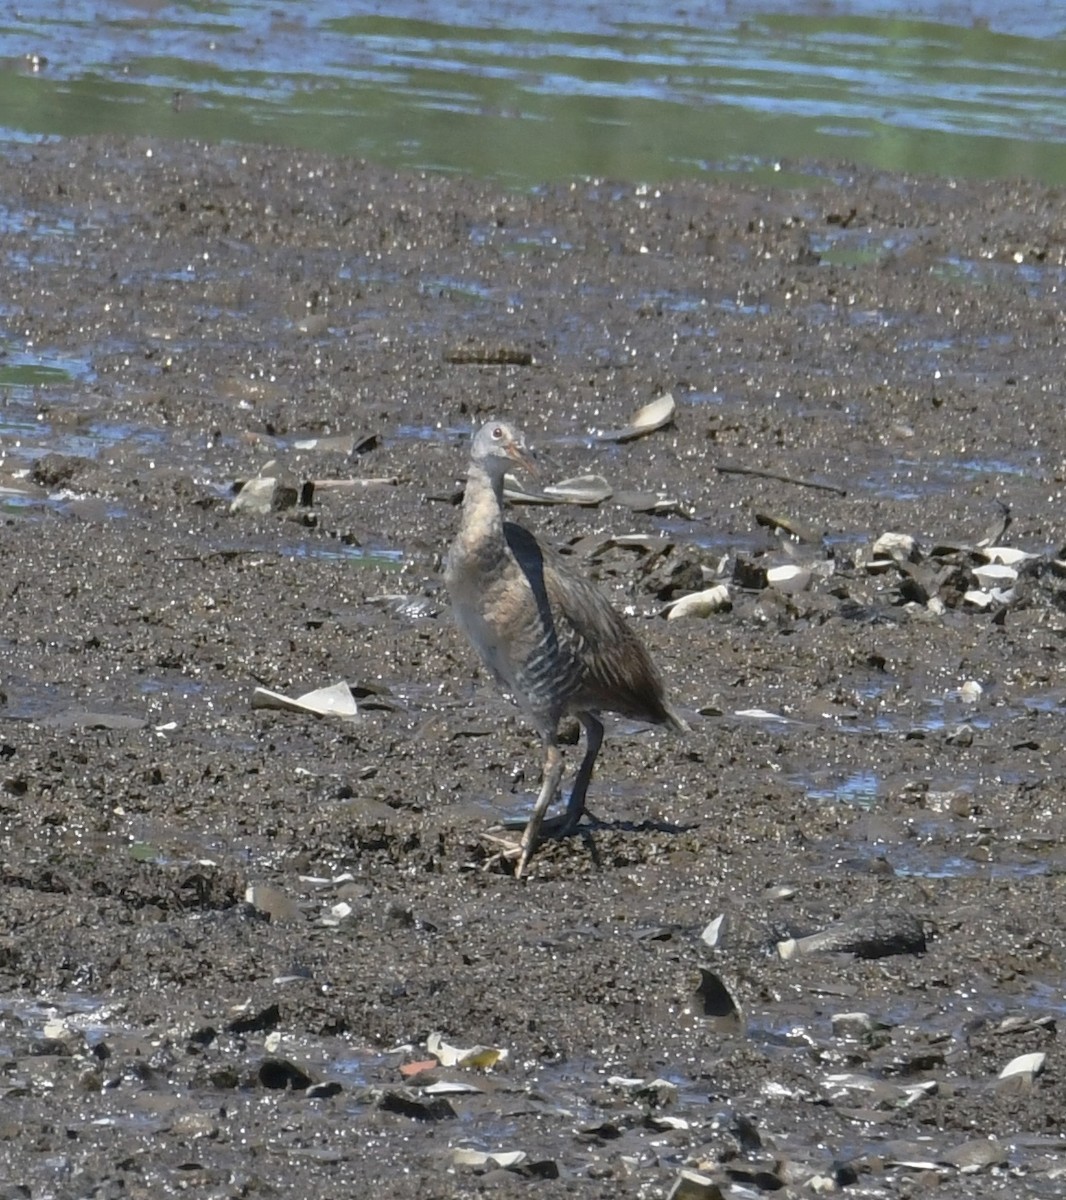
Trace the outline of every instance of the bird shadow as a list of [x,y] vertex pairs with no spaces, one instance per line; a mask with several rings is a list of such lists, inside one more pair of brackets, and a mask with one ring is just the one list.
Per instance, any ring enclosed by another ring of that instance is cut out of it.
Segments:
[[[603,820],[586,811],[580,823],[573,829],[552,828],[550,822],[543,828],[539,841],[542,846],[549,843],[561,844],[578,838],[591,861],[598,868],[604,865],[604,858],[596,834],[653,834],[675,836],[694,830],[697,826],[694,822],[681,823],[645,818],[638,820]],[[518,842],[516,841],[503,853],[497,851],[488,862],[505,867],[508,863],[513,870],[513,860],[517,858]],[[524,828],[524,822],[517,820],[505,820],[499,827],[514,833]],[[506,844],[494,834],[486,833],[488,840],[499,845]]]
[[[548,816],[541,831],[541,841],[563,841],[569,838],[597,832],[611,832],[629,834],[656,833],[671,835],[678,835],[693,831],[697,828],[697,822],[682,823],[646,818],[640,820],[624,819],[606,820],[598,817],[586,810],[579,824],[569,830],[563,830],[556,827],[564,820],[564,814]],[[529,817],[505,816],[499,823],[498,827],[510,831],[519,832],[524,829]]]
[[698,826],[693,822],[679,823],[670,821],[645,818],[638,821],[626,819],[604,820],[586,811],[583,821],[573,831],[573,835],[603,831],[638,834],[643,833],[654,833],[678,835],[695,830]]

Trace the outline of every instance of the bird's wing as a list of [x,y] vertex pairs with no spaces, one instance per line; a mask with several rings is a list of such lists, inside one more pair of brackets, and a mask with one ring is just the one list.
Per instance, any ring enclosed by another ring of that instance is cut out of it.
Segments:
[[629,624],[595,585],[572,570],[567,562],[551,548],[541,546],[535,537],[521,526],[509,522],[504,526],[507,542],[530,586],[544,618],[552,622],[561,654],[581,667],[575,674],[576,691],[571,700],[573,708],[604,709],[652,721],[670,721],[670,715],[663,698],[663,683],[644,645]]

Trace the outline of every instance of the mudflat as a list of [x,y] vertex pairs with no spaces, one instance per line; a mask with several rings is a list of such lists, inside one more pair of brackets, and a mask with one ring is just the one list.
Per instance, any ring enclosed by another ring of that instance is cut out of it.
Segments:
[[[835,168],[804,190],[770,190],[743,180],[641,186],[594,181],[522,194],[468,180],[393,174],[360,163],[259,148],[90,139],[14,149],[0,164],[0,452],[3,556],[0,673],[0,1026],[5,1104],[0,1140],[4,1196],[297,1195],[665,1197],[731,1195],[1060,1195],[1065,1167],[1063,1017],[1066,544],[1063,360],[1064,197],[1038,185],[915,179]],[[541,748],[450,621],[439,568],[456,526],[469,431],[494,414],[521,424],[542,455],[542,484],[592,474],[607,482],[599,504],[514,505],[514,515],[567,553],[635,622],[693,730],[683,738],[621,720],[610,725],[580,834],[541,846],[522,881],[495,865],[487,829],[529,812]],[[359,704],[355,720],[252,706],[256,687],[294,697],[343,680]],[[672,422],[633,441],[602,437],[666,393],[677,402]],[[708,615],[663,619],[671,600],[723,585]]]

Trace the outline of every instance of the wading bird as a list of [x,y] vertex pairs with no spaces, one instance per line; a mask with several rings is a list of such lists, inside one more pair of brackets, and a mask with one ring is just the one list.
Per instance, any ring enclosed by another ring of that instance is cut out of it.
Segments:
[[517,857],[515,876],[521,876],[539,839],[549,806],[559,792],[564,765],[557,730],[563,715],[575,715],[586,733],[586,749],[564,812],[551,831],[562,837],[572,832],[584,813],[585,797],[605,730],[598,714],[606,710],[685,732],[688,726],[666,701],[662,679],[641,640],[603,594],[521,525],[503,519],[502,502],[504,475],[514,466],[536,473],[521,432],[503,421],[489,421],[473,439],[460,527],[448,554],[445,579],[457,622],[501,687],[513,696],[541,737],[544,748],[543,780],[535,805],[520,842],[506,857]]

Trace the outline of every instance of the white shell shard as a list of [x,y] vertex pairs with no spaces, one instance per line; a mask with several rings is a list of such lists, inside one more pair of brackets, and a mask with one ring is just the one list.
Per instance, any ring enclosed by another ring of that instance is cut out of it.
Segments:
[[265,515],[272,511],[274,494],[277,483],[276,477],[260,475],[245,482],[230,505],[231,513],[248,512]]
[[261,687],[256,687],[253,693],[251,704],[253,708],[269,708],[287,711],[308,713],[321,716],[336,716],[351,720],[359,716],[355,698],[346,682],[338,683],[314,690],[294,699]]
[[988,608],[993,602],[993,598],[987,591],[972,589],[964,593],[963,598],[964,602],[982,609]]
[[661,1132],[676,1130],[687,1130],[691,1128],[690,1122],[684,1118],[673,1116],[654,1114],[647,1117],[647,1123],[651,1128]]
[[502,1151],[488,1152],[466,1147],[455,1147],[451,1153],[452,1162],[457,1165],[476,1167],[493,1166],[506,1169],[518,1166],[525,1162],[528,1156],[525,1151]]
[[612,487],[603,476],[589,474],[560,481],[556,484],[545,486],[543,490],[544,494],[559,502],[570,503],[583,506],[595,506],[610,498],[613,493]]
[[985,565],[973,568],[972,574],[981,587],[990,589],[999,587],[1010,586],[1017,581],[1018,573],[1014,567],[995,562],[991,562]]
[[516,503],[539,504],[545,505],[558,502],[540,490],[530,490],[520,483],[513,474],[507,473],[504,477],[503,495],[509,502]]
[[912,535],[894,532],[885,532],[872,545],[870,553],[873,560],[891,560],[896,562],[909,561],[916,561],[919,555],[916,541]]
[[812,573],[810,569],[791,564],[768,568],[766,575],[769,586],[780,592],[787,594],[797,593],[806,589],[810,584]]
[[668,1200],[722,1200],[723,1193],[712,1177],[690,1169],[684,1169],[679,1174],[668,1195]]
[[618,430],[606,431],[600,435],[602,440],[624,442],[644,436],[661,428],[670,423],[676,413],[676,402],[669,392],[637,410],[628,425]]
[[1015,1077],[1020,1077],[1031,1080],[1043,1070],[1046,1060],[1046,1054],[1042,1052],[1031,1052],[1016,1057],[1006,1064],[1000,1072],[998,1078],[1003,1080]]
[[731,603],[728,587],[720,584],[707,589],[681,597],[668,603],[663,610],[664,615],[670,620],[686,617],[694,617],[705,618],[716,612],[726,610]]
[[721,938],[726,917],[725,913],[719,915],[708,924],[701,933],[701,941],[709,947],[714,948],[717,946]]
[[490,1069],[498,1062],[508,1058],[508,1051],[503,1048],[480,1046],[464,1049],[446,1043],[440,1033],[434,1033],[427,1038],[426,1047],[429,1053],[438,1059],[442,1067],[474,1067],[482,1069]]
[[968,680],[959,688],[959,697],[962,702],[969,704],[973,704],[977,702],[983,694],[983,687],[977,680]]
[[992,546],[980,549],[979,553],[990,563],[1016,567],[1035,559],[1040,556],[1012,547]]

